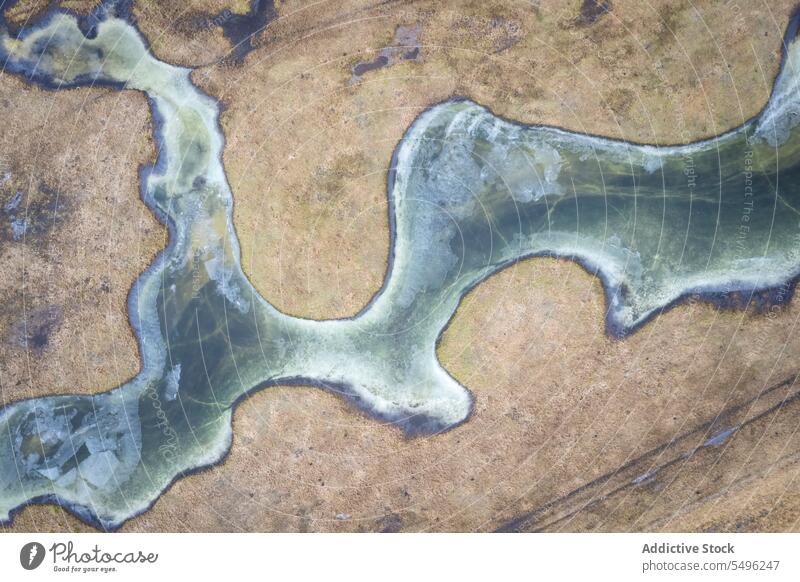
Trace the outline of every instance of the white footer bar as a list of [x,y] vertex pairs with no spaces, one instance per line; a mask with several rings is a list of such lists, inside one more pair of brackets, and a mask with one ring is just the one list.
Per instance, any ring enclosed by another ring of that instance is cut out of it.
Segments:
[[250,580],[312,580],[339,581],[518,580],[588,579],[639,580],[800,580],[800,534],[344,534],[31,534],[0,534],[0,580],[163,580]]

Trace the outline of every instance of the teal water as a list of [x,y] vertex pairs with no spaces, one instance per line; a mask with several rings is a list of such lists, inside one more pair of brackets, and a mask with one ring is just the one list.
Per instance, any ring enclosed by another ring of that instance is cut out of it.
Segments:
[[394,423],[411,435],[436,433],[468,420],[473,398],[438,364],[434,346],[464,294],[483,279],[525,256],[550,255],[572,258],[603,278],[608,302],[608,333],[623,336],[686,295],[699,293],[719,299],[735,294],[767,301],[789,296],[761,291],[791,287],[800,269],[800,184],[798,180],[800,99],[796,98],[800,44],[791,42],[769,103],[759,117],[720,137],[675,148],[637,145],[543,127],[514,124],[467,100],[449,100],[420,113],[394,152],[389,189],[392,230],[391,267],[381,291],[364,311],[352,319],[316,321],[286,316],[260,297],[241,271],[239,247],[231,222],[232,196],[220,161],[223,145],[218,104],[191,83],[189,70],[156,60],[132,24],[108,14],[88,39],[72,15],[56,12],[18,38],[1,38],[7,70],[53,89],[100,83],[149,95],[160,152],[157,164],[142,173],[142,198],[170,227],[170,246],[138,280],[128,305],[143,357],[143,369],[131,382],[96,396],[59,395],[17,402],[0,409],[0,519],[10,519],[16,509],[32,502],[57,502],[99,527],[113,528],[148,508],[175,479],[220,460],[230,448],[232,407],[254,390],[277,384],[309,384],[336,391],[376,418]]

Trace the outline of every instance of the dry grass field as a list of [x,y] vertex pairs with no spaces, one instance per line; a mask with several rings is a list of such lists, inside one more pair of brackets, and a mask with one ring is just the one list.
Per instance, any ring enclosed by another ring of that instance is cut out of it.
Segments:
[[[334,395],[311,388],[279,387],[259,392],[236,409],[232,452],[221,465],[177,482],[148,512],[124,525],[124,531],[656,531],[783,531],[800,529],[798,372],[800,299],[769,314],[723,311],[695,300],[664,313],[628,339],[614,341],[604,334],[604,298],[599,281],[571,262],[537,259],[519,263],[487,280],[467,296],[439,345],[440,360],[477,398],[475,414],[467,423],[442,435],[406,440],[398,429],[365,418]],[[232,189],[244,269],[262,295],[284,312],[320,319],[353,315],[381,287],[388,253],[386,174],[392,151],[411,121],[425,107],[453,96],[468,96],[508,118],[647,143],[682,143],[723,132],[756,115],[766,102],[779,65],[781,41],[794,1],[612,1],[607,11],[584,1],[279,1],[246,50],[236,54],[223,26],[250,10],[246,3],[201,1],[135,3],[134,16],[158,58],[196,68],[192,80],[223,104],[224,163]],[[14,177],[2,188],[6,199],[24,186],[31,204],[47,205],[52,197],[38,185],[61,192],[58,215],[41,233],[16,242],[7,223],[2,242],[0,383],[6,401],[50,392],[106,390],[136,372],[136,344],[124,318],[125,296],[136,275],[165,243],[164,231],[138,199],[136,168],[152,157],[146,104],[140,95],[84,89],[55,94],[28,88],[6,74],[0,76],[0,98],[14,134],[2,133],[2,162]],[[56,506],[23,509],[12,526],[13,531],[81,530],[89,527]],[[35,312],[48,340],[41,346],[26,344],[18,319]],[[15,8],[20,22],[37,12],[21,4]]]

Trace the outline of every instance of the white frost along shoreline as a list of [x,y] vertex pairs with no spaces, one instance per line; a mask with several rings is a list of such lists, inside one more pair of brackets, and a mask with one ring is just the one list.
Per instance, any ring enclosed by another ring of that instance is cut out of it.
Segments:
[[782,68],[777,78],[767,105],[759,117],[756,125],[755,136],[765,141],[774,147],[780,146],[788,139],[790,131],[800,123],[800,42],[792,41],[787,48]]
[[[283,316],[254,291],[239,269],[239,247],[231,223],[232,196],[220,161],[223,144],[216,102],[192,85],[188,70],[155,60],[132,25],[112,17],[99,23],[94,39],[84,37],[72,16],[58,13],[19,40],[3,38],[3,49],[14,67],[55,88],[106,80],[148,93],[158,120],[159,162],[144,178],[144,200],[173,222],[172,244],[138,281],[129,306],[142,348],[144,368],[134,381],[94,397],[55,396],[14,403],[0,411],[0,456],[0,519],[9,519],[13,510],[37,499],[58,502],[94,524],[112,528],[148,508],[176,477],[221,459],[230,446],[232,403],[265,382],[295,381],[327,387],[357,398],[360,407],[377,417],[399,423],[408,433],[432,433],[465,421],[472,408],[470,395],[437,363],[435,342],[470,287],[523,255],[552,253],[572,257],[600,271],[612,296],[609,317],[627,329],[684,293],[725,285],[740,288],[777,285],[796,274],[794,259],[766,274],[760,256],[751,268],[752,278],[725,281],[725,273],[701,272],[667,281],[640,306],[613,292],[624,283],[633,289],[644,268],[633,250],[601,246],[565,232],[523,233],[482,263],[484,250],[467,240],[453,246],[463,226],[476,219],[485,201],[473,194],[469,182],[487,184],[491,173],[476,166],[465,143],[481,131],[489,157],[501,164],[521,142],[528,150],[522,166],[510,168],[511,196],[495,205],[533,205],[566,196],[564,156],[571,152],[620,164],[637,165],[652,175],[671,157],[697,154],[738,138],[745,128],[688,146],[656,148],[573,134],[554,128],[518,126],[502,120],[472,102],[445,102],[419,115],[399,147],[392,201],[395,211],[394,264],[385,286],[367,310],[354,319],[318,322]],[[221,311],[202,315],[226,319],[251,315],[257,331],[236,341],[251,350],[238,357],[231,344],[229,358],[221,358],[218,368],[237,375],[205,390],[216,370],[207,370],[203,381],[192,375],[197,366],[168,347],[186,340],[170,329],[165,339],[158,315],[158,300],[167,301],[178,314],[194,308],[186,289],[194,286],[196,256],[203,281],[211,282]],[[794,75],[788,76],[786,67],[774,94],[754,133],[769,141],[768,127],[789,128],[786,117],[797,108]],[[174,430],[172,414],[195,401],[207,399],[194,409],[189,429]],[[443,127],[449,148],[437,149],[431,138]],[[797,43],[792,43],[790,61],[796,61]],[[424,175],[438,164],[442,172]],[[213,407],[218,395],[226,405]]]
[[[167,363],[167,351],[161,331],[155,304],[164,272],[180,263],[180,251],[189,246],[185,224],[176,219],[173,234],[176,240],[137,281],[128,308],[142,349],[143,368],[134,380],[110,392],[92,397],[53,397],[16,403],[3,409],[0,420],[14,437],[0,447],[0,518],[9,518],[10,511],[34,499],[54,500],[68,507],[84,518],[103,527],[113,527],[146,508],[169,482],[153,483],[154,489],[147,492],[147,485],[123,490],[137,469],[141,469],[142,441],[138,415],[141,397],[162,375]],[[163,123],[160,128],[163,145],[158,166],[145,175],[143,197],[154,206],[153,194],[159,186],[173,192],[188,190],[175,169],[181,167],[180,150],[166,146],[179,140],[187,129],[204,130],[178,122],[180,112],[198,115],[205,127],[216,127],[216,103],[196,90],[189,80],[190,71],[154,60],[134,29],[124,21],[111,19],[99,23],[96,40],[84,39],[73,16],[57,13],[40,29],[29,33],[22,42],[4,37],[4,47],[12,64],[18,58],[28,70],[55,87],[111,81],[146,92]],[[216,462],[226,451],[230,441],[223,438],[195,460],[200,464]],[[206,181],[227,187],[219,164],[206,164]],[[216,130],[207,134],[211,157],[220,155],[222,141]],[[36,435],[49,453],[24,452],[24,442]],[[66,465],[88,441],[97,444],[87,447],[88,457],[70,467]],[[76,417],[81,406],[87,419],[74,429],[66,420]],[[74,401],[77,407],[62,416],[53,416],[52,411]],[[103,50],[103,59],[79,58],[93,52],[95,45]],[[38,42],[58,50],[33,54]],[[122,423],[104,422],[102,418],[119,418]],[[104,473],[114,478],[102,480],[97,476]],[[167,387],[177,395],[177,385]],[[106,502],[112,496],[117,498],[115,503]],[[170,370],[180,370],[180,364]]]
[[[546,198],[558,201],[566,192],[565,184],[558,183],[559,174],[568,174],[559,155],[550,153],[559,149],[579,154],[581,159],[610,161],[627,168],[640,167],[647,175],[661,169],[666,161],[691,159],[704,151],[715,151],[737,139],[744,141],[746,131],[750,136],[750,143],[774,140],[775,108],[767,107],[767,119],[759,118],[722,136],[683,146],[660,147],[635,145],[603,138],[569,133],[556,128],[523,126],[498,118],[482,106],[463,99],[432,107],[419,116],[407,133],[397,159],[395,194],[398,224],[419,222],[419,192],[438,193],[437,182],[451,163],[441,161],[463,143],[489,138],[497,151],[484,168],[499,160],[498,167],[518,149],[535,152],[523,157],[534,194],[509,181],[509,167],[494,168],[502,177],[502,184],[513,204],[520,206]],[[612,243],[617,236],[611,232],[605,240],[568,232],[516,232],[506,249],[493,249],[496,256],[461,288],[467,288],[506,264],[525,256],[552,255],[574,259],[603,278],[610,301],[608,319],[614,328],[624,330],[632,329],[681,297],[693,294],[748,292],[779,287],[800,275],[800,263],[796,252],[788,252],[777,243],[768,254],[746,257],[729,257],[714,264],[710,262],[691,272],[658,272],[647,268],[638,252]],[[416,270],[417,274],[407,277],[425,283],[424,270],[429,269],[431,258],[421,268],[415,265],[424,254],[437,254],[438,248],[416,249],[412,237],[399,234],[395,248],[395,268],[405,273]],[[483,210],[475,201],[480,195],[468,192],[471,184],[468,180],[461,185],[467,197],[455,190],[448,196],[438,197],[434,202],[450,216],[458,219]],[[409,290],[403,277],[391,278],[379,303],[410,304],[413,300],[405,296]],[[775,88],[783,106],[778,111],[789,111],[788,102],[800,108],[799,92],[786,95],[796,85],[795,79],[784,76]],[[432,176],[413,183],[421,167],[433,167]],[[431,222],[431,236],[448,228],[445,223]],[[795,60],[800,50],[800,43],[793,43],[789,52]],[[449,319],[451,312],[444,308],[445,319]],[[434,288],[440,281],[434,281],[427,288]],[[433,142],[447,143],[445,149]],[[624,295],[617,292],[622,288],[628,289]],[[425,147],[436,151],[425,153]],[[450,264],[458,262],[454,255]]]

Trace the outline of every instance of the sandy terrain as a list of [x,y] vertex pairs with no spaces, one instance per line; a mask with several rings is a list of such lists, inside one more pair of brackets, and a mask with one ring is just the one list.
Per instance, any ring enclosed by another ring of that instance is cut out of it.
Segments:
[[0,272],[0,404],[50,393],[96,392],[109,389],[135,374],[139,369],[138,348],[127,318],[126,297],[135,279],[165,243],[166,232],[139,199],[137,167],[153,157],[147,101],[136,93],[115,93],[108,90],[44,91],[26,85],[5,73],[0,76],[0,103],[4,111],[4,129],[0,137],[0,180],[2,184],[0,203]]
[[[622,342],[603,335],[604,300],[598,281],[570,262],[526,261],[481,284],[465,301],[440,344],[440,360],[478,398],[474,417],[445,435],[408,441],[396,429],[365,418],[334,396],[309,388],[276,388],[256,395],[236,410],[234,448],[223,465],[179,482],[147,513],[126,524],[127,531],[194,530],[338,531],[663,529],[800,530],[796,451],[797,405],[774,408],[796,392],[799,302],[769,315],[719,311],[695,301],[670,311]],[[199,69],[193,79],[224,102],[225,162],[236,203],[235,218],[246,272],[269,301],[289,313],[320,318],[355,314],[381,285],[388,248],[385,182],[389,156],[406,127],[422,108],[453,95],[469,96],[507,117],[644,142],[675,143],[719,133],[755,115],[767,100],[779,60],[779,45],[793,2],[614,2],[608,14],[582,10],[582,2],[535,2],[372,2],[278,2],[278,19],[253,41],[254,48],[240,65],[226,61]],[[20,512],[15,530],[86,529],[59,508],[37,507]],[[152,43],[161,57],[189,63],[184,33]],[[166,9],[150,22],[144,10],[137,12],[142,30],[166,30],[169,23]],[[219,58],[217,44],[208,43],[208,54]],[[197,12],[216,12],[198,3]]]

